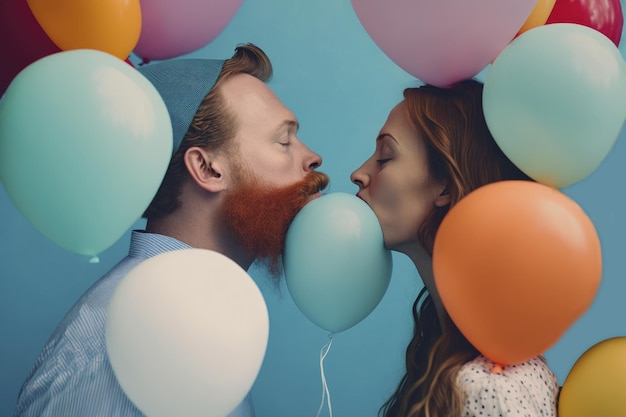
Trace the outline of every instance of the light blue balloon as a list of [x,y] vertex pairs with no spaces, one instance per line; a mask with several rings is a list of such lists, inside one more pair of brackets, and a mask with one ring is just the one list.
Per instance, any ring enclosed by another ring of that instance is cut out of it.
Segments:
[[49,55],[29,65],[14,78],[0,103],[0,178],[9,197],[22,214],[44,235],[63,248],[84,255],[95,256],[113,244],[141,215],[158,189],[170,159],[172,148],[172,127],[166,107],[157,91],[147,79],[126,62],[104,52],[93,50],[72,50]]
[[626,120],[626,65],[619,51],[612,41],[601,33],[586,26],[567,23],[560,23],[536,27],[520,35],[497,57],[486,76],[483,95],[483,106],[488,127],[503,152],[525,173],[539,182],[558,188],[566,187],[583,179],[595,171],[611,150]]
[[382,299],[389,285],[392,271],[392,259],[390,251],[384,248],[382,231],[376,216],[367,204],[355,196],[345,193],[331,193],[309,202],[297,215],[288,230],[285,246],[284,261],[286,285],[295,303],[308,319],[320,327],[334,333],[345,330],[357,324],[372,312]]

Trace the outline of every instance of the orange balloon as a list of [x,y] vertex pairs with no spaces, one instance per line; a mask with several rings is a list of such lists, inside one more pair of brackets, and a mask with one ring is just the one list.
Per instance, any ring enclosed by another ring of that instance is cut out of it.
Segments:
[[84,49],[94,49],[109,53],[121,59],[126,59],[135,47],[139,39],[141,28],[141,12],[139,0],[108,0],[104,1],[94,0],[26,0],[38,23],[48,36],[61,50]]
[[533,10],[523,25],[518,32],[516,36],[518,36],[526,31],[536,27],[541,26],[545,24],[553,9],[555,4],[556,0],[538,0]]
[[433,271],[436,286],[446,310],[461,332],[481,353],[494,362],[503,365],[518,364],[546,351],[590,306],[598,290],[602,273],[602,262],[600,242],[593,223],[575,202],[559,191],[546,185],[528,181],[501,181],[478,188],[459,201],[444,218],[436,236],[433,252]]
[[626,337],[621,336],[604,340],[596,344],[583,353],[575,363],[566,378],[559,396],[558,409],[558,417],[626,417],[626,398],[624,394],[626,390]]

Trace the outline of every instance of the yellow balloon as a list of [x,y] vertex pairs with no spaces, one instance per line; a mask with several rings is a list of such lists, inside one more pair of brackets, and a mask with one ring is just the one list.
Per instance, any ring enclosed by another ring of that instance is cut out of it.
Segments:
[[556,0],[538,0],[538,1],[533,10],[523,25],[518,32],[518,35],[526,31],[536,27],[544,25],[553,9]]
[[51,40],[62,50],[85,49],[94,49],[109,53],[121,59],[126,59],[135,47],[139,39],[141,28],[141,12],[139,0],[109,0],[105,1],[95,0],[27,0],[30,9],[40,26]]
[[571,369],[563,385],[558,402],[558,417],[626,417],[626,356],[626,337],[622,336],[608,339],[598,343],[582,354]]

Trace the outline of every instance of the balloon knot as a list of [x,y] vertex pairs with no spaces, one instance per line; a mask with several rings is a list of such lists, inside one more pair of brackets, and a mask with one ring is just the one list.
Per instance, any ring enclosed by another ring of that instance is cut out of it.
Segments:
[[89,263],[94,264],[96,264],[100,262],[99,258],[96,254],[96,256],[94,256],[89,259]]
[[491,371],[492,374],[501,374],[503,373],[503,369],[502,365],[495,363],[492,368]]
[[142,66],[150,63],[151,61],[149,59],[145,59],[145,57],[139,64],[139,66]]

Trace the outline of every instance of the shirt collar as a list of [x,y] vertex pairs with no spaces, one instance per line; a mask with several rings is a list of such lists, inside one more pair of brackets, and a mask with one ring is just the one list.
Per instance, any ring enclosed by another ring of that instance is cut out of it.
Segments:
[[145,231],[134,230],[131,234],[131,239],[130,243],[129,256],[137,258],[149,258],[159,254],[171,251],[191,248],[192,247],[174,238],[167,236],[158,234],[143,232]]

